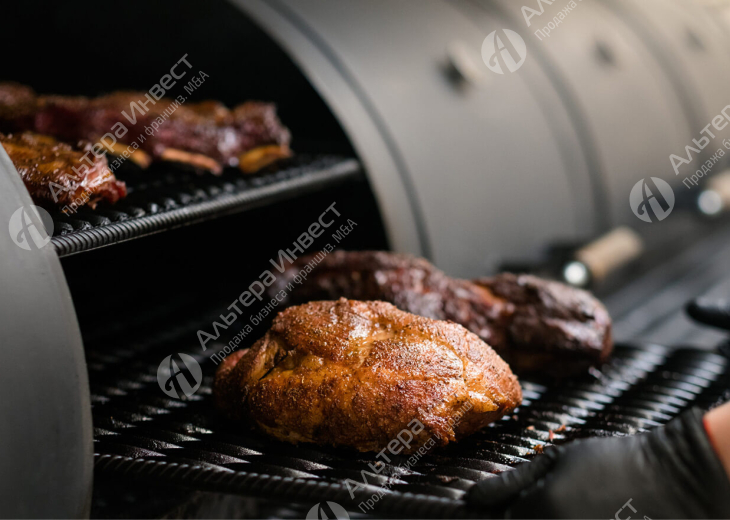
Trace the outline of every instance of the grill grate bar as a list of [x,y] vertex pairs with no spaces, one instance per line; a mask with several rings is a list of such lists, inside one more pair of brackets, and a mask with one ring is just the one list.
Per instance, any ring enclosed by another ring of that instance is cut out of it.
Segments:
[[[693,350],[673,350],[656,346],[641,348],[618,346],[613,360],[598,374],[554,384],[523,380],[526,400],[514,415],[461,442],[429,453],[409,468],[405,456],[393,456],[378,475],[368,465],[384,462],[373,455],[341,449],[280,443],[219,417],[212,407],[210,387],[215,366],[208,358],[190,351],[201,363],[205,377],[198,393],[183,401],[169,398],[158,387],[156,376],[158,363],[177,346],[168,344],[140,352],[122,347],[112,351],[97,349],[88,352],[93,400],[96,472],[125,478],[148,479],[209,491],[222,491],[260,497],[312,503],[327,499],[355,508],[374,493],[383,494],[378,503],[378,514],[397,515],[405,510],[409,516],[469,516],[461,499],[473,482],[510,468],[533,457],[539,448],[583,437],[634,434],[666,422],[690,406],[707,407],[729,397],[730,371],[726,358],[713,353]],[[350,498],[345,479],[361,481],[366,470],[369,487],[356,490],[355,499]]]
[[53,214],[55,231],[51,241],[58,255],[64,257],[210,219],[246,210],[352,179],[362,177],[362,171],[357,160],[331,156],[301,156],[281,163],[277,170],[269,169],[255,176],[244,176],[238,171],[226,171],[222,176],[200,175],[184,170],[174,170],[169,166],[158,166],[142,173],[134,172],[119,176],[127,182],[130,192],[129,196],[111,208],[98,207],[96,211],[84,207],[69,217],[58,211]]

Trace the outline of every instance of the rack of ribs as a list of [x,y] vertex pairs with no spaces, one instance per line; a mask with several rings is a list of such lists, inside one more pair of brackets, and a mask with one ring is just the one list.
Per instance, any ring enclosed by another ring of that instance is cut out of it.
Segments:
[[87,141],[100,144],[100,148],[118,155],[126,150],[131,160],[145,168],[153,160],[181,162],[219,174],[224,166],[237,166],[246,173],[251,173],[279,159],[291,156],[289,130],[279,121],[274,104],[250,101],[229,109],[217,101],[208,101],[184,104],[164,97],[156,100],[143,93],[133,92],[118,92],[95,98],[63,96],[39,96],[31,88],[15,83],[0,83],[0,131],[10,132],[29,131],[51,136],[67,142]]
[[[376,251],[355,252],[337,251],[327,255],[306,277],[287,297],[287,304],[297,304],[315,300],[332,300],[342,297],[360,300],[381,300],[389,302],[402,310],[426,317],[459,323],[490,345],[518,373],[539,373],[560,377],[576,374],[604,362],[612,351],[611,320],[604,306],[589,293],[555,282],[528,275],[501,274],[491,278],[482,278],[472,281],[451,278],[425,260],[407,255]],[[315,257],[306,255],[293,262],[271,288],[273,295],[284,289]]]
[[127,191],[125,183],[117,180],[109,168],[106,157],[94,158],[91,165],[82,159],[86,150],[60,142],[52,137],[26,132],[15,134],[0,134],[0,143],[15,166],[32,198],[38,205],[64,207],[69,206],[76,207],[86,205],[95,208],[99,201],[104,200],[113,203],[126,196]]

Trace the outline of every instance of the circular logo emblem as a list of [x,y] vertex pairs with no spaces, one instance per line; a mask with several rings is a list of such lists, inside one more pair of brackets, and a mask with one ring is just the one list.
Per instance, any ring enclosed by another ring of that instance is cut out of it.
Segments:
[[158,384],[164,393],[171,397],[178,398],[182,395],[189,397],[197,391],[202,381],[202,370],[198,362],[192,356],[182,353],[168,356],[162,361],[158,368],[157,375]]
[[506,29],[492,32],[484,39],[481,50],[482,58],[487,67],[494,72],[503,75],[505,71],[514,72],[522,66],[526,58],[527,54],[526,44],[520,35],[513,31]]
[[15,211],[12,215],[9,222],[9,231],[11,238],[15,244],[25,250],[36,250],[45,246],[50,242],[54,227],[52,218],[48,212],[44,209],[34,205],[26,207],[22,206]]
[[319,503],[312,507],[307,514],[306,519],[309,520],[324,520],[326,519],[349,520],[349,515],[345,509],[337,503],[328,501],[328,502]]
[[675,197],[672,187],[665,181],[656,177],[651,177],[648,181],[643,179],[637,182],[632,189],[630,193],[630,206],[634,214],[643,221],[650,223],[654,221],[652,215],[659,221],[661,221],[668,217],[672,211],[675,203]]

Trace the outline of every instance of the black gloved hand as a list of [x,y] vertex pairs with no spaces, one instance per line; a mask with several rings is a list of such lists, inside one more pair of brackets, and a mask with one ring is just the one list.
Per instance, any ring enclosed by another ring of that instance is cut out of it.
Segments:
[[697,321],[704,324],[728,330],[730,330],[730,299],[716,299],[699,298],[689,303],[686,308],[688,315]]
[[721,463],[710,444],[702,422],[702,414],[697,408],[684,413],[666,425],[636,436],[592,439],[578,441],[562,447],[546,449],[545,454],[508,472],[475,484],[467,495],[467,502],[474,508],[480,508],[512,518],[614,518],[618,519],[701,518],[730,518],[730,481]]

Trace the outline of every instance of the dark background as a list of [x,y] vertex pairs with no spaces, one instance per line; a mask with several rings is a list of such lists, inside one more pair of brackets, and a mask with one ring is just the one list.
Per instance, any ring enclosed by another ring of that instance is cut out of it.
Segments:
[[[184,54],[193,67],[192,72],[203,71],[211,77],[190,97],[191,101],[217,99],[230,106],[252,99],[277,102],[281,118],[292,131],[294,150],[351,154],[351,149],[339,126],[319,96],[284,52],[244,16],[237,8],[222,0],[209,0],[204,2],[167,0],[150,2],[142,0],[104,3],[84,0],[71,4],[64,2],[53,3],[32,0],[3,6],[6,23],[0,33],[0,42],[9,52],[4,53],[0,80],[20,82],[31,86],[40,94],[54,94],[94,96],[118,90],[148,91]],[[184,87],[193,75],[189,73],[170,89],[169,97],[185,94]]]

